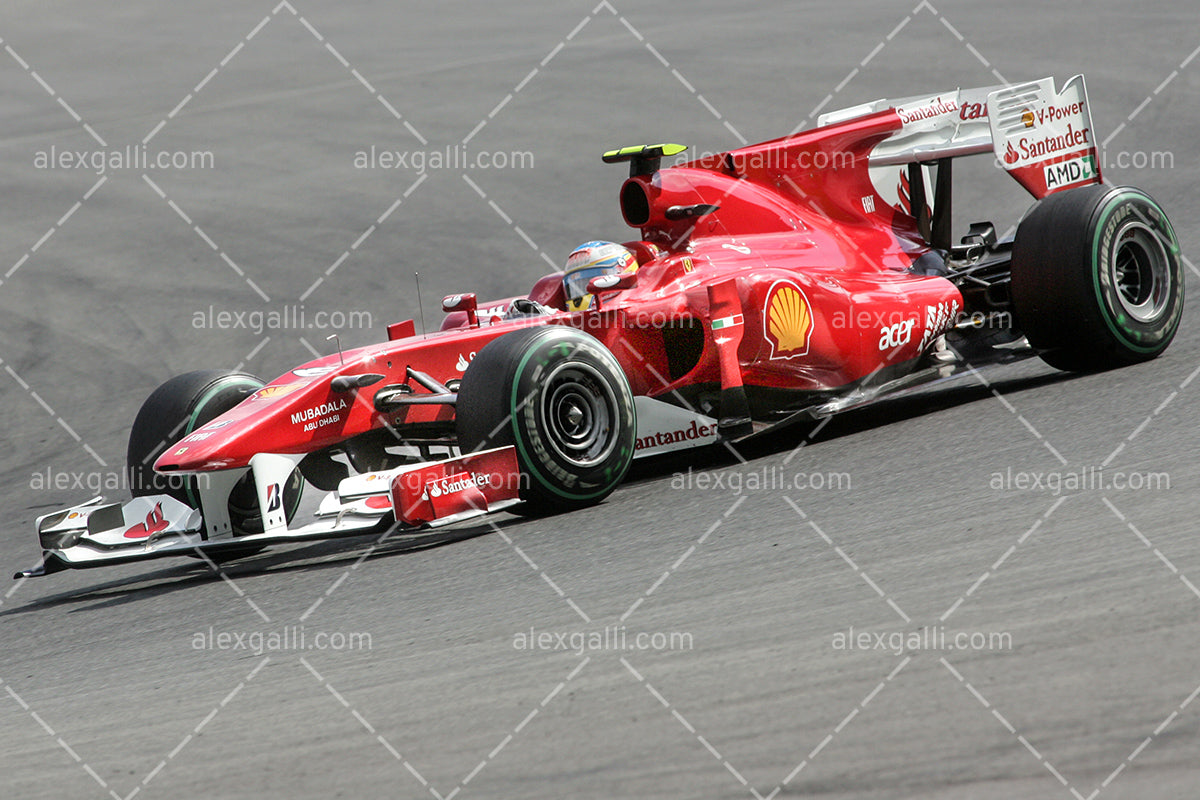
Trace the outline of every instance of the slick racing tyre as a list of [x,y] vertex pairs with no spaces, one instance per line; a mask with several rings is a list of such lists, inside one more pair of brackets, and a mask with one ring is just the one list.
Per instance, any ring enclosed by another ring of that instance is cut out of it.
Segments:
[[635,445],[636,419],[632,393],[622,368],[612,354],[594,337],[569,327],[552,325],[526,328],[495,339],[480,350],[465,373],[458,390],[456,427],[462,453],[515,444],[521,472],[520,497],[526,501],[519,509],[528,514],[550,513],[595,504],[611,493],[622,480],[632,460]]
[[[182,438],[236,405],[264,385],[261,380],[245,373],[221,370],[208,370],[187,373],[168,380],[148,397],[137,414],[130,432],[127,453],[127,473],[133,497],[164,493],[194,508],[201,508],[195,476],[157,474],[153,470],[153,464],[160,455]],[[231,522],[235,536],[262,532],[263,526],[252,477],[248,473],[230,492],[228,503]],[[288,521],[292,519],[299,505],[303,483],[300,472],[294,471],[283,492]],[[260,549],[247,547],[238,550],[236,555],[247,555]]]
[[1073,371],[1097,371],[1153,359],[1166,349],[1178,329],[1183,308],[1184,290],[1179,244],[1165,213],[1150,197],[1136,188],[1093,185],[1053,194],[1041,200],[1022,221],[1016,234],[1011,271],[1011,292],[1016,321],[1043,360],[1056,368]]

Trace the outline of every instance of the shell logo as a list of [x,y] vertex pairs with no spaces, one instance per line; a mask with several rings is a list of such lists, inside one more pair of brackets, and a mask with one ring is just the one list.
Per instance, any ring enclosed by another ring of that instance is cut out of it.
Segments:
[[1022,112],[1021,120],[1025,128],[1030,128],[1034,127],[1034,116],[1033,111],[1027,108]]
[[268,399],[282,396],[291,392],[305,385],[302,383],[294,383],[290,384],[270,385],[260,389],[250,397],[251,400]]
[[773,284],[767,294],[764,310],[764,336],[772,346],[770,360],[789,359],[807,354],[810,338],[814,323],[811,305],[801,288],[791,281],[783,280]]

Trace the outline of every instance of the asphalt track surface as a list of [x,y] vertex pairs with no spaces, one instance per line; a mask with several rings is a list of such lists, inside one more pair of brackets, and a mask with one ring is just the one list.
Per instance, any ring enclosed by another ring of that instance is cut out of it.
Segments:
[[[282,547],[213,575],[199,561],[164,561],[61,574],[4,586],[0,601],[0,795],[7,797],[465,797],[1194,798],[1200,782],[1196,421],[1200,324],[1190,308],[1174,346],[1153,364],[1077,378],[1030,361],[774,438],[739,461],[727,454],[653,464],[599,507],[564,517],[473,526],[426,535]],[[622,169],[600,164],[603,149],[648,141],[681,141],[708,152],[781,135],[814,119],[813,110],[954,87],[1085,73],[1112,181],[1143,186],[1170,211],[1186,255],[1198,248],[1195,131],[1200,128],[1200,29],[1191,3],[1089,3],[1085,8],[951,3],[746,4],[443,4],[433,8],[294,0],[289,4],[67,4],[50,14],[38,3],[8,3],[0,14],[0,170],[6,199],[0,225],[0,482],[4,516],[0,560],[14,571],[37,562],[32,519],[120,475],[128,423],[154,386],[191,368],[240,366],[269,378],[333,345],[376,341],[386,323],[419,315],[412,274],[419,269],[427,321],[445,293],[517,294],[588,238],[626,236],[615,202]],[[39,169],[39,152],[119,150],[149,137],[148,152],[212,152],[209,168]],[[1006,227],[1027,204],[1016,186],[985,163],[960,198]],[[308,314],[368,312],[371,326],[265,328],[252,315],[301,303]],[[1008,635],[979,649],[941,649],[895,639],[926,628],[946,634]],[[658,649],[576,648],[579,635],[682,634]],[[356,168],[355,154],[370,149],[425,153],[426,167]],[[446,151],[528,160],[523,167],[432,166],[433,151]],[[253,646],[302,624],[308,648]],[[208,325],[208,309],[245,315],[222,328]],[[549,650],[519,646],[530,630],[548,633]]]

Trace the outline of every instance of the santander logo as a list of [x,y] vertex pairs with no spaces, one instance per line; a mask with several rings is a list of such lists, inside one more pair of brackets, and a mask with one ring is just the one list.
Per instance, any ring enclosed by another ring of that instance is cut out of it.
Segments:
[[903,123],[907,124],[954,112],[959,110],[959,105],[954,99],[944,100],[939,96],[927,105],[913,109],[896,108],[896,110]]
[[424,495],[426,499],[437,498],[473,488],[486,486],[490,484],[490,476],[482,473],[458,473],[426,484]]

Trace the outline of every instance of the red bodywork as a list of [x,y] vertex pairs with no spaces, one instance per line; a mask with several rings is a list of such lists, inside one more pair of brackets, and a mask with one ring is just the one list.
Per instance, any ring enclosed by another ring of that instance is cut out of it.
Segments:
[[[579,327],[603,341],[623,366],[634,394],[702,405],[704,394],[744,384],[754,417],[762,420],[849,388],[887,368],[913,363],[964,306],[959,289],[942,277],[915,274],[910,268],[927,249],[913,217],[888,204],[877,192],[866,169],[871,148],[903,126],[892,108],[797,135],[628,178],[621,190],[622,212],[642,238],[627,244],[639,259],[636,286],[602,294],[588,311],[565,312],[559,275],[548,275],[537,283],[528,297],[556,310],[546,315],[504,321],[492,312],[497,304],[480,307],[475,327],[463,311],[450,312],[440,331],[414,336],[410,322],[391,327],[388,341],[320,358],[283,375],[235,408],[191,434],[157,460],[156,470],[190,472],[245,467],[255,453],[306,454],[387,425],[399,431],[453,427],[454,405],[443,403],[406,405],[386,415],[375,411],[374,396],[385,387],[408,383],[417,395],[431,392],[407,377],[409,367],[453,388],[474,354],[490,341],[523,325],[563,324]],[[330,382],[338,376],[380,374],[383,379],[362,388],[335,392]],[[699,216],[672,219],[668,209],[704,204],[719,207]]]

